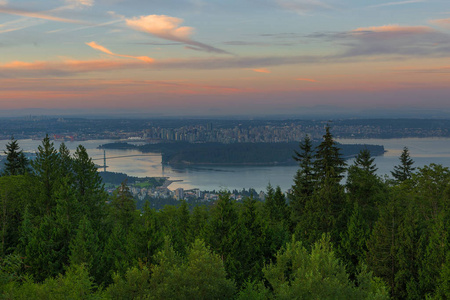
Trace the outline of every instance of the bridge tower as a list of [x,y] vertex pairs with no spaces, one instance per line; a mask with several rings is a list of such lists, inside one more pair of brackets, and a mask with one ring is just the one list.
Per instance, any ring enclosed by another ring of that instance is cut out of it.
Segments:
[[106,167],[107,169],[106,160],[106,152],[104,149],[104,159],[103,157],[104,161],[104,167],[103,165],[104,169],[105,174],[106,172]]

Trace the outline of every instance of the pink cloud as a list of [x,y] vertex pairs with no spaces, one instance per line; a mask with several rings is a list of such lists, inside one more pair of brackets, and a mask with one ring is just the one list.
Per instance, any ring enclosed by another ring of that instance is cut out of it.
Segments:
[[94,42],[87,43],[85,44],[92,48],[110,55],[119,57],[130,58],[141,60],[145,62],[150,63],[154,62],[154,59],[151,58],[146,56],[133,56],[129,55],[117,54],[112,52],[108,49],[100,45],[93,41]]
[[426,26],[402,26],[394,24],[394,25],[375,26],[371,27],[367,27],[357,28],[351,32],[355,34],[374,33],[384,33],[396,35],[401,34],[418,34],[429,33],[434,32],[434,29]]

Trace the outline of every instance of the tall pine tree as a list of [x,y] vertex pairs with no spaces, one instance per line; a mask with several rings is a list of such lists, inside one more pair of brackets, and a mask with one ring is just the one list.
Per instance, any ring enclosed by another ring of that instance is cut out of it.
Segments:
[[404,147],[404,148],[400,157],[400,164],[396,166],[394,166],[394,171],[391,172],[392,175],[397,182],[402,182],[406,180],[411,179],[413,172],[416,169],[413,166],[414,162],[411,158],[407,147]]
[[294,159],[299,163],[299,167],[294,178],[294,184],[292,187],[292,192],[289,197],[290,201],[292,227],[295,228],[295,227],[302,217],[306,204],[310,199],[314,191],[315,185],[315,178],[313,160],[314,151],[311,140],[307,135],[299,145],[301,152],[295,151]]
[[10,142],[6,146],[6,151],[3,152],[6,154],[6,160],[4,168],[1,175],[5,176],[14,175],[23,175],[29,172],[30,170],[29,166],[29,162],[25,155],[18,145],[18,141],[12,137]]

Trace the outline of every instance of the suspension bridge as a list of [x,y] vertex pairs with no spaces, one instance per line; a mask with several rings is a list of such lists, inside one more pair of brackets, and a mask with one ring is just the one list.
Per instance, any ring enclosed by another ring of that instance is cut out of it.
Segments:
[[104,170],[104,172],[106,172],[106,168],[108,167],[105,160],[110,159],[126,158],[131,157],[144,157],[155,156],[159,156],[162,154],[140,154],[128,155],[116,156],[106,157],[106,152],[104,149],[104,154],[103,158],[96,158],[92,159],[92,161],[101,160],[103,160],[103,165],[95,165],[99,168],[103,168]]

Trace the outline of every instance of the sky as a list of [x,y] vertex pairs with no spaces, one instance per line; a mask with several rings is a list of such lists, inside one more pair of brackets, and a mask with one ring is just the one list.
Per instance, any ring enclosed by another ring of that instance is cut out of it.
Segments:
[[410,111],[420,114],[432,112],[450,116],[450,3],[446,0],[231,0],[224,1],[214,0],[0,0],[0,116],[38,112],[42,114],[136,114],[154,116],[293,115],[346,112],[355,116]]

